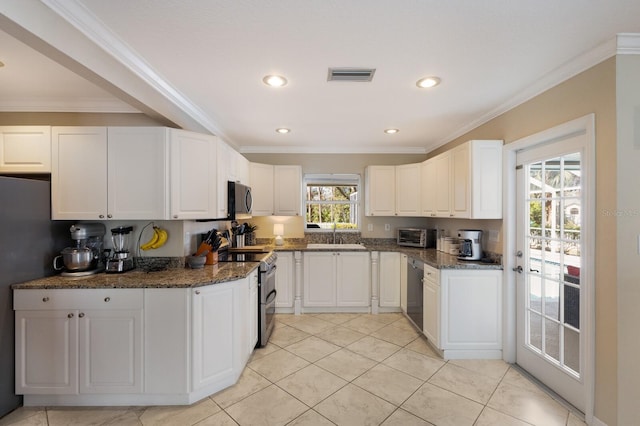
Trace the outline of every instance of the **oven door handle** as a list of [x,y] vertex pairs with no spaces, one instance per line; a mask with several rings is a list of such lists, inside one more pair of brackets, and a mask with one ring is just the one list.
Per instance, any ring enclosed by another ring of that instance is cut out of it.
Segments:
[[[276,289],[274,289],[267,295],[265,304],[269,304],[274,300],[275,300],[277,293]],[[273,298],[272,296],[273,294]]]

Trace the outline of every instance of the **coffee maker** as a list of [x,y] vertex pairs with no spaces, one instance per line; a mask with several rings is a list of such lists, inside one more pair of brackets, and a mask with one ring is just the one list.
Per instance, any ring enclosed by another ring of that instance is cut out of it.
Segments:
[[[54,257],[53,264],[54,269],[63,271],[61,275],[66,276],[79,276],[90,275],[104,271],[103,239],[105,232],[105,225],[98,223],[81,223],[70,226],[70,233],[71,239],[75,241],[75,246],[66,248],[61,251],[61,255]],[[59,264],[62,259],[62,265]]]
[[460,245],[458,259],[463,260],[480,260],[483,254],[481,240],[483,231],[479,230],[462,229],[458,231],[458,237]]
[[111,229],[111,237],[114,251],[111,257],[106,261],[106,273],[122,273],[134,269],[134,260],[132,255],[129,250],[131,233],[133,230],[133,226],[121,226]]

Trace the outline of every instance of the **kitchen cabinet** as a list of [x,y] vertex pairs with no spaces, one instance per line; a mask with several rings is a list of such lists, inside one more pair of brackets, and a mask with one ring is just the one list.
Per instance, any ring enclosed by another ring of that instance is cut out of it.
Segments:
[[122,289],[102,290],[15,290],[14,297],[16,340],[16,394],[44,395],[108,394],[119,393],[136,394],[142,392],[142,290]]
[[370,305],[370,264],[369,253],[341,251],[337,252],[304,252],[304,293],[303,298],[305,307],[366,307]]
[[400,306],[402,312],[407,313],[407,280],[408,256],[405,254],[401,254],[400,257]]
[[167,129],[159,127],[53,127],[52,134],[52,219],[85,220],[124,219],[141,220],[168,219],[168,152]]
[[451,194],[450,175],[450,161],[451,157],[450,152],[446,152],[436,157],[433,161],[433,166],[435,170],[435,177],[434,206],[435,216],[440,217],[449,217],[451,208],[450,205]]
[[51,126],[0,126],[0,173],[51,173]]
[[396,166],[367,166],[365,169],[365,216],[395,216],[396,212],[396,177],[395,179],[396,170]]
[[391,308],[400,308],[401,304],[401,254],[396,252],[380,252],[379,257],[379,303],[380,307]]
[[440,347],[440,334],[439,330],[440,324],[440,283],[438,270],[427,265],[424,265],[423,298],[423,333],[432,344],[436,347]]
[[[216,158],[217,154],[216,137],[177,129],[170,129],[170,170],[171,204],[170,215],[171,219],[209,219],[216,218],[219,212],[218,205],[218,178],[216,170]],[[226,198],[223,203],[226,207]]]
[[279,252],[278,253],[276,275],[276,298],[275,305],[278,312],[292,312],[294,300],[294,261],[292,252]]
[[436,206],[437,177],[435,160],[430,159],[425,161],[421,165],[421,182],[420,186],[421,200],[421,212],[420,216],[427,217],[436,217]]
[[256,163],[251,163],[250,168],[251,184],[253,200],[252,214],[255,216],[300,216],[302,212],[302,170],[301,166],[293,165],[271,165]]
[[421,215],[421,163],[401,165],[395,167],[395,195],[396,199],[395,206],[395,215],[400,216],[404,216],[417,217]]
[[213,164],[217,165],[215,174],[215,178],[217,183],[217,207],[216,218],[226,218],[228,213],[227,210],[227,198],[228,192],[227,185],[229,181],[238,182],[250,186],[251,180],[250,162],[246,158],[223,141],[216,138],[216,160]]

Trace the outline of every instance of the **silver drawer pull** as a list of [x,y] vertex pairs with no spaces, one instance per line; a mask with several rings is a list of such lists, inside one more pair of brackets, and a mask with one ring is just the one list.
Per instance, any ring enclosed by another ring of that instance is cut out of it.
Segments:
[[199,295],[200,293],[199,289],[198,291],[197,289],[195,292],[196,295]]
[[74,316],[74,314],[73,313],[69,313],[68,316],[68,318],[73,318]]
[[41,300],[44,302],[48,302],[50,300],[49,297],[45,297]]
[[110,297],[105,297],[104,302],[109,302],[111,300]]
[[81,318],[82,318],[86,315],[84,313],[80,313],[79,316]]

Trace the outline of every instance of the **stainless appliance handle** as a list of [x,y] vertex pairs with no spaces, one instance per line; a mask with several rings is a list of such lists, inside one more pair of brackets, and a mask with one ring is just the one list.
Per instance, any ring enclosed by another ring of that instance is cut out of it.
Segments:
[[[267,296],[266,301],[266,305],[270,304],[276,298],[277,294],[277,290],[275,289],[273,289]],[[273,298],[272,296],[273,294]]]
[[251,190],[249,189],[247,189],[245,196],[245,204],[246,210],[247,212],[251,212],[252,206],[252,197]]

